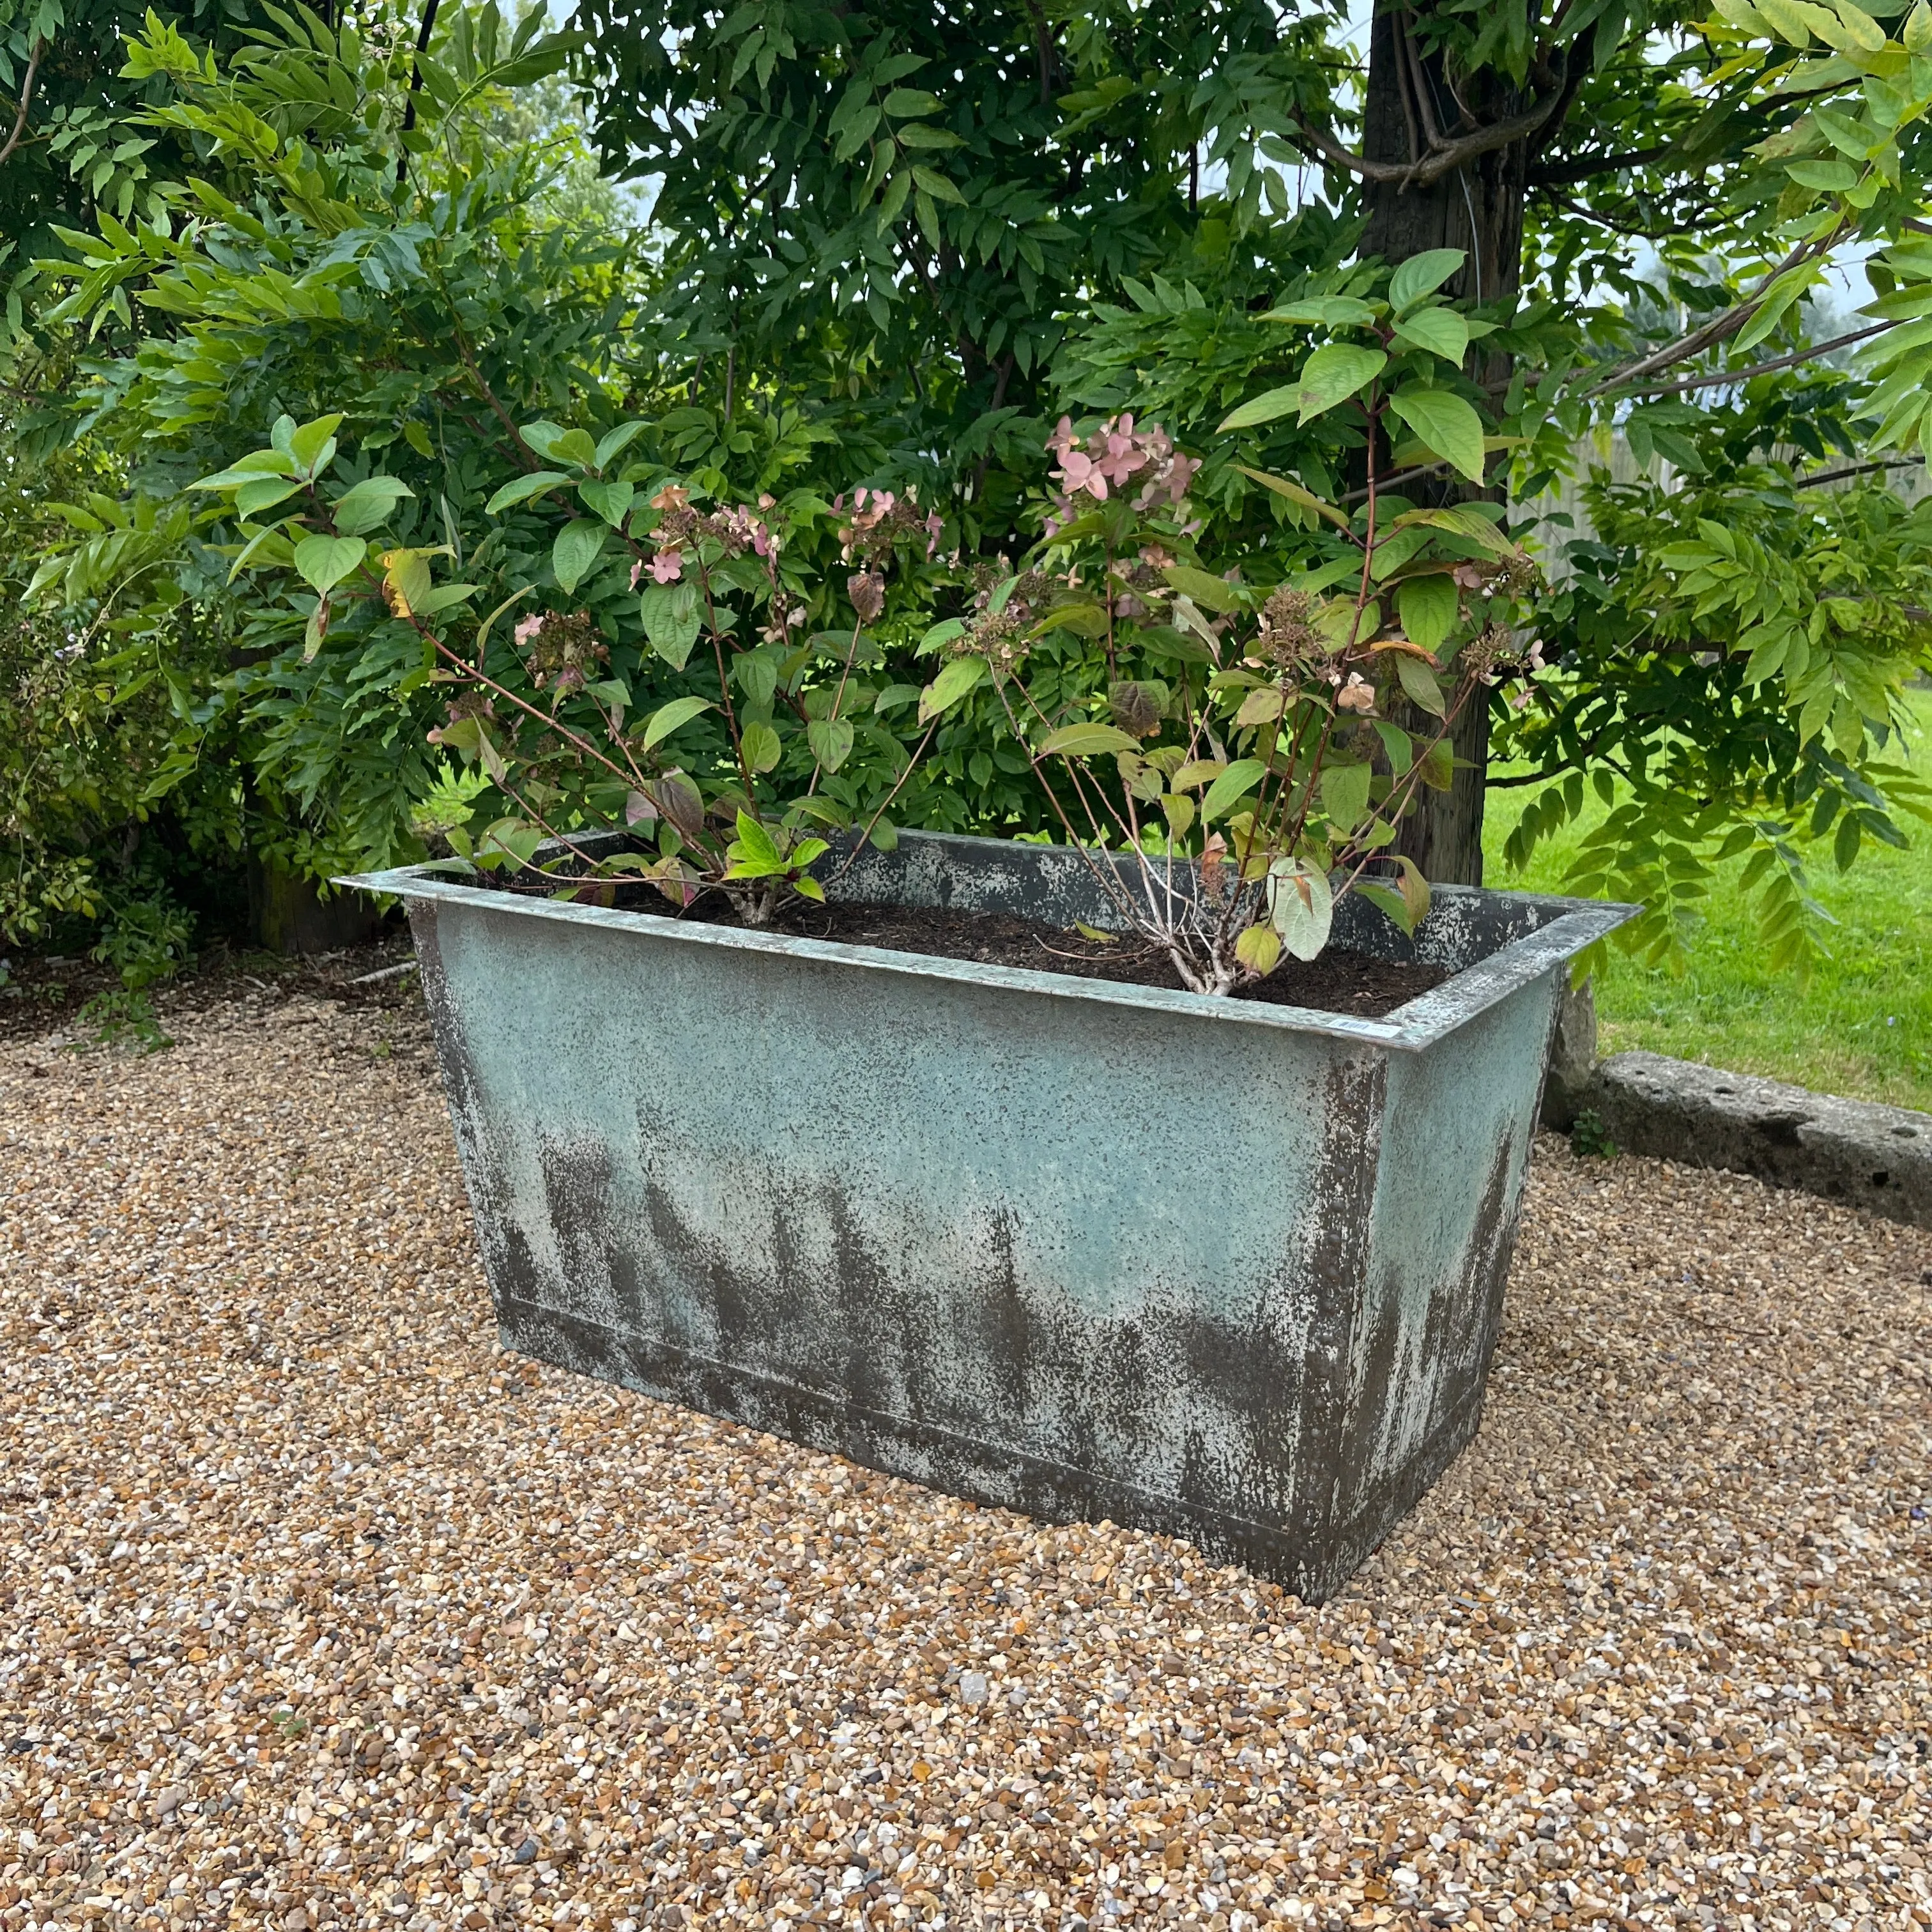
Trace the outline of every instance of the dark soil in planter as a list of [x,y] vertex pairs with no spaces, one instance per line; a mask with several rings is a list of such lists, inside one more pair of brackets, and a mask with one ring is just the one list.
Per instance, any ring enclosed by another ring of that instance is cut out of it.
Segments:
[[[1166,956],[1129,936],[1107,944],[1024,917],[988,911],[959,911],[855,902],[816,904],[795,899],[779,912],[770,930],[798,936],[991,964],[1027,968],[1123,983],[1180,990],[1183,984]],[[1268,977],[1232,995],[1270,1004],[1371,1018],[1382,1018],[1449,976],[1443,968],[1418,962],[1397,962],[1332,946],[1310,962],[1285,958]],[[628,880],[615,884],[611,901],[620,909],[676,917],[656,888]],[[701,923],[736,926],[741,924],[725,896],[713,890],[681,916]],[[536,896],[529,886],[478,880],[480,889]]]
[[[961,911],[854,902],[811,905],[796,900],[782,910],[775,923],[778,930],[812,938],[986,964],[1026,968],[1130,984],[1179,989],[1182,982],[1166,956],[1129,937],[1106,944],[1019,916],[983,910]],[[1278,1004],[1379,1018],[1448,976],[1437,966],[1388,961],[1331,947],[1310,962],[1286,958],[1264,980],[1233,995]],[[738,924],[728,903],[716,894],[706,896],[686,916],[717,924]]]

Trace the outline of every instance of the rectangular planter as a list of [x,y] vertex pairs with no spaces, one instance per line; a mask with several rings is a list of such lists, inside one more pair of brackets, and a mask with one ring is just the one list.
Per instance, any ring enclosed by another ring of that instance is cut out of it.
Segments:
[[[1107,1519],[1181,1536],[1318,1601],[1341,1586],[1477,1427],[1565,963],[1632,909],[1559,898],[1444,887],[1412,944],[1359,898],[1337,909],[1337,943],[1448,966],[1454,976],[1380,1021],[992,966],[488,892],[419,867],[352,882],[405,900],[502,1339],[520,1352],[945,1490],[1053,1520]],[[1115,922],[1078,855],[1061,848],[907,833],[895,853],[863,854],[839,897],[1019,912],[1063,926]]]

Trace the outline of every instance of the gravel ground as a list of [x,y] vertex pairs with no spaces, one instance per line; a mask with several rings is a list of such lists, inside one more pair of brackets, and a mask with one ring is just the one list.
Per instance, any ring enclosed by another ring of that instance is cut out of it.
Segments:
[[17,1039],[0,1046],[0,1927],[784,1925],[1702,1925],[1745,1928],[1932,1925],[1928,1305],[1932,1237],[1725,1178],[1540,1150],[1490,1414],[1478,1442],[1342,1600],[1317,1611],[1172,1542],[1104,1526],[1057,1529],[965,1504],[498,1353],[422,1020],[404,995],[352,1009],[307,981],[173,1011],[173,1049],[142,1059]]

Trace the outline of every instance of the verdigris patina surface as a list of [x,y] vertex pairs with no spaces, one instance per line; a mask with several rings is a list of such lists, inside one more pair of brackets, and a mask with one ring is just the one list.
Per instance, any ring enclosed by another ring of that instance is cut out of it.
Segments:
[[[356,882],[407,900],[460,1148],[505,1342],[524,1352],[956,1492],[1054,1520],[1106,1518],[1182,1535],[1319,1600],[1345,1580],[1473,1433],[1478,1421],[1564,964],[1628,909],[1446,887],[1412,943],[1358,898],[1337,909],[1338,943],[1449,966],[1455,976],[1382,1021],[902,953],[492,892],[418,867]],[[1057,848],[905,834],[893,854],[864,854],[835,896],[1108,923],[1108,903],[1078,854]]]

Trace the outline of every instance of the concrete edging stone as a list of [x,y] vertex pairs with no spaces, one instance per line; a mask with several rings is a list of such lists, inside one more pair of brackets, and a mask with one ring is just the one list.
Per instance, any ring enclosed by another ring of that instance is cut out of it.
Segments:
[[1728,1170],[1858,1207],[1907,1224],[1932,1228],[1932,1114],[1817,1094],[1786,1084],[1642,1052],[1627,1052],[1593,1064],[1595,1032],[1594,1000],[1588,982],[1570,994],[1560,1017],[1544,1090],[1544,1125],[1566,1132],[1584,1112],[1594,1114],[1618,1149],[1685,1165]]

